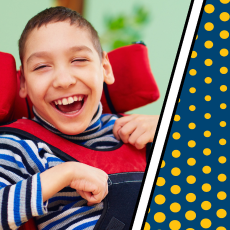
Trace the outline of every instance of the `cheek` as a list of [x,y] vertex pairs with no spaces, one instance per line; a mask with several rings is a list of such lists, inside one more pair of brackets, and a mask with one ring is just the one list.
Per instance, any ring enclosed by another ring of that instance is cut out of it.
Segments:
[[100,100],[103,88],[103,81],[102,77],[101,77],[97,75],[98,76],[95,76],[91,82],[92,88],[94,92],[95,96],[96,94],[97,99],[99,98]]
[[92,67],[88,69],[86,70],[88,71],[83,71],[78,73],[79,79],[84,84],[92,91],[94,92],[96,91],[101,93],[103,86],[103,72],[98,68]]
[[93,81],[94,85],[101,88],[102,86],[103,88],[103,73],[102,69],[98,68],[93,71],[95,72],[92,72],[92,76],[93,76],[91,80]]
[[33,103],[34,104],[38,103],[42,99],[43,99],[46,93],[46,88],[47,90],[46,83],[42,81],[35,78],[33,80],[29,82],[28,87],[28,94]]

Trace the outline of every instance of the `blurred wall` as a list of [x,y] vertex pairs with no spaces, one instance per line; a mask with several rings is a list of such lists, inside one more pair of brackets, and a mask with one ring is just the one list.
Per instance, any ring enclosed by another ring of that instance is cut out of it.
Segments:
[[28,20],[36,14],[46,8],[51,7],[53,0],[21,0],[23,1],[17,0],[0,0],[0,51],[5,52],[11,53],[15,57],[18,68],[20,65],[20,61],[18,53],[18,41],[23,30]]
[[[151,14],[150,22],[144,30],[143,33],[143,40],[146,44],[149,50],[150,63],[154,75],[160,90],[161,96],[158,101],[130,112],[132,113],[149,114],[160,114],[161,109],[174,62],[184,25],[191,0],[166,0],[162,1],[158,0],[115,0],[85,0],[84,16],[90,21],[97,30],[100,36],[105,30],[103,20],[106,15],[115,15],[122,12],[127,13],[131,12],[133,5],[144,5],[150,10]],[[17,0],[0,0],[0,51],[7,52],[14,55],[18,68],[20,65],[17,43],[23,29],[28,20],[37,13],[44,9],[53,5],[55,1],[53,0],[25,0],[21,1]]]
[[85,12],[85,16],[93,25],[98,31],[99,35],[103,33],[104,29],[103,19],[105,15],[115,15],[120,12],[130,13],[134,4],[143,5],[147,7],[151,13],[150,23],[146,27],[143,32],[143,40],[148,48],[151,67],[160,90],[161,96],[159,100],[153,103],[138,109],[131,111],[131,113],[150,114],[160,114],[161,109],[169,80],[173,66],[183,29],[190,3],[190,0],[148,0],[118,0],[114,1],[102,0],[86,0]]

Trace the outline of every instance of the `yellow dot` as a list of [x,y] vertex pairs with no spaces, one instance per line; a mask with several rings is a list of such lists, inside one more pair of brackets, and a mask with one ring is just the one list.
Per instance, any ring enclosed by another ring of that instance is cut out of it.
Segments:
[[228,21],[229,19],[229,14],[226,12],[222,12],[220,15],[220,19],[223,21]]
[[196,37],[196,41],[198,38],[198,34]]
[[178,102],[180,102],[180,97],[179,100]]
[[195,93],[196,92],[196,88],[192,87],[189,89],[190,93]]
[[195,219],[196,217],[196,213],[195,212],[190,210],[191,211],[187,211],[185,214],[186,219],[191,221]]
[[223,39],[227,39],[229,36],[229,32],[225,30],[224,30],[220,32],[220,37]]
[[165,179],[162,177],[158,177],[156,185],[159,186],[163,186],[165,183]]
[[197,72],[195,69],[191,69],[189,72],[189,73],[191,76],[195,76],[197,73]]
[[211,66],[213,63],[214,62],[210,59],[206,59],[205,62],[204,62],[206,66]]
[[219,209],[216,213],[216,215],[220,218],[225,218],[227,214],[227,212],[223,209]]
[[221,3],[225,4],[229,3],[230,0],[220,0]]
[[209,192],[211,189],[211,185],[207,183],[206,183],[202,185],[202,190],[205,192]]
[[218,160],[221,164],[224,164],[226,161],[226,157],[222,156],[220,156]]
[[204,83],[210,84],[212,82],[212,78],[208,77],[206,77],[204,81],[206,82]]
[[203,173],[208,174],[211,172],[211,168],[208,166],[204,166],[202,169]]
[[226,57],[228,54],[229,53],[227,49],[221,49],[220,51],[220,55],[224,57]]
[[190,228],[185,229],[188,230],[194,230],[196,229]]
[[188,129],[195,129],[196,127],[195,123],[189,123],[188,127],[190,128]]
[[145,224],[144,230],[150,230],[150,225],[147,221]]
[[175,202],[170,205],[170,210],[175,213],[179,212],[181,209],[181,207],[179,203]]
[[180,116],[179,115],[175,115],[174,117],[174,121],[179,121],[180,120]]
[[213,42],[209,40],[205,42],[204,45],[207,49],[209,49],[213,47]]
[[196,58],[197,56],[197,52],[196,51],[192,51],[191,59],[192,58]]
[[202,227],[207,229],[207,228],[211,227],[211,223],[212,224],[210,220],[206,218],[204,219],[202,219],[200,223],[200,224]]
[[169,223],[169,228],[172,230],[179,230],[181,228],[181,224],[178,220],[174,220]]
[[221,226],[216,229],[217,230],[226,230],[226,228],[222,226]]
[[160,194],[155,197],[155,202],[160,205],[163,205],[161,204],[165,203],[166,200],[164,196]]
[[175,150],[172,152],[172,156],[175,158],[181,157],[180,156],[181,154],[179,150]]
[[227,105],[225,103],[221,103],[223,104],[220,104],[220,108],[222,109],[226,109]]
[[223,74],[224,74],[228,73],[228,69],[225,67],[221,67],[220,69],[220,73]]
[[180,139],[181,136],[180,133],[176,132],[174,133],[173,133],[172,137],[176,140]]
[[188,143],[188,146],[192,148],[196,146],[196,142],[194,140],[190,140]]
[[165,161],[163,159],[162,161],[161,167],[162,169],[165,165]]
[[150,211],[150,207],[148,212],[149,214]]
[[190,158],[187,160],[187,164],[190,166],[194,166],[196,164],[196,160],[194,158]]
[[194,105],[190,105],[189,108],[190,111],[195,111],[196,107]]
[[209,201],[205,201],[201,203],[201,208],[204,210],[209,210],[211,207],[211,203]]
[[210,137],[211,136],[211,132],[207,130],[207,131],[204,132],[204,136],[206,137]]
[[227,86],[225,85],[221,85],[220,88],[221,91],[223,92],[227,91]]
[[220,124],[221,127],[225,127],[226,126],[226,122],[225,121],[221,121]]
[[203,151],[203,154],[207,156],[211,154],[211,150],[209,148],[205,148]]
[[211,118],[211,114],[209,113],[207,113],[203,116],[207,119],[210,119]]
[[219,144],[221,145],[225,145],[226,144],[226,140],[222,138],[222,139],[219,140]]
[[220,182],[224,182],[227,178],[225,174],[220,174],[218,175],[218,179]]
[[214,25],[210,22],[207,22],[204,27],[206,29],[204,30],[211,31],[214,29]]
[[219,200],[223,200],[226,199],[227,195],[224,191],[220,191],[219,193],[218,191],[217,197]]
[[161,212],[157,212],[154,216],[154,220],[158,223],[160,223],[164,222],[166,218],[165,214]]
[[181,171],[178,167],[174,167],[171,171],[171,173],[173,176],[177,176],[180,175]]
[[170,190],[171,190],[171,193],[175,194],[175,195],[180,193],[181,189],[180,186],[176,185],[173,185]]
[[188,193],[186,196],[186,200],[189,202],[194,202],[196,199],[196,195],[193,193]]
[[206,101],[210,101],[211,100],[211,96],[210,95],[206,95],[205,98]]
[[210,13],[209,14],[214,12],[214,8],[215,9],[213,5],[211,4],[207,4],[204,9],[206,13]]
[[194,184],[196,181],[196,177],[192,175],[188,176],[186,179],[187,183],[192,184]]

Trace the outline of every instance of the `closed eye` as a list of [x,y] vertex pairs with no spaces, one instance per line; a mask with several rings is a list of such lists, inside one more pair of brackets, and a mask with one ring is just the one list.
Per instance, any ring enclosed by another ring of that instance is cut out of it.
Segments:
[[76,59],[71,62],[83,62],[88,60],[86,59]]
[[47,65],[42,65],[37,67],[34,69],[34,71],[47,67]]

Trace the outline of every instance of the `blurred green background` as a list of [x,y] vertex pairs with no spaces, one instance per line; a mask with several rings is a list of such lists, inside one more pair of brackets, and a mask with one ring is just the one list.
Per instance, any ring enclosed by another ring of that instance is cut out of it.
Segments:
[[[85,0],[84,3],[83,15],[95,28],[98,32],[102,42],[103,50],[108,51],[114,48],[131,43],[136,40],[140,40],[144,41],[148,48],[151,68],[159,88],[161,96],[159,100],[153,103],[129,112],[129,113],[150,114],[160,114],[161,109],[167,88],[168,83],[171,73],[185,22],[191,0],[144,0],[140,1],[136,0]],[[44,9],[55,5],[55,0],[25,0],[21,1],[17,0],[0,0],[0,51],[13,54],[16,60],[17,69],[20,65],[17,42],[23,29],[28,20],[36,14]]]

